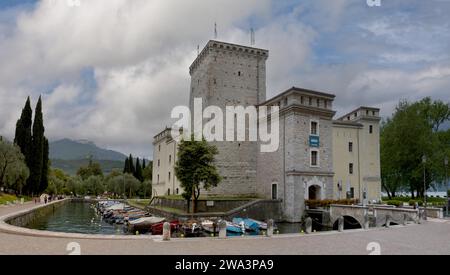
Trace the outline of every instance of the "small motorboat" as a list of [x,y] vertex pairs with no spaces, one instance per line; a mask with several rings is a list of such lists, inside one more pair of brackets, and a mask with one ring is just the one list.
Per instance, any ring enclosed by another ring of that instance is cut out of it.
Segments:
[[[151,227],[151,231],[152,235],[162,235],[163,233],[163,227],[165,222],[161,222],[159,223],[153,224]],[[179,229],[180,223],[178,220],[174,220],[176,221],[171,221],[170,224],[171,232],[175,232]]]
[[229,232],[235,234],[243,234],[245,231],[241,225],[226,221],[227,225],[226,229],[228,233]]
[[165,220],[165,218],[159,217],[144,217],[131,221],[128,222],[128,232],[134,232],[138,231],[141,233],[145,233],[150,231],[152,225],[166,221]]
[[190,222],[191,223],[186,223],[181,226],[180,230],[182,234],[186,237],[200,237],[202,234],[202,229],[195,221],[194,223]]
[[201,226],[205,232],[212,233],[219,233],[219,229],[218,224],[214,222],[209,220],[204,220],[206,221],[201,222]]
[[[256,220],[239,218],[234,218],[232,222],[235,224],[237,224],[244,227],[245,231],[251,231],[256,232],[260,230],[260,224],[255,221]],[[266,227],[267,229],[267,226]]]

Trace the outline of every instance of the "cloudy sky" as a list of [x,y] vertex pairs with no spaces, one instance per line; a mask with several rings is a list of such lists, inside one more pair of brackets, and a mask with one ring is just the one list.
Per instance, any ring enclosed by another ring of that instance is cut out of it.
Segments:
[[170,123],[170,111],[174,106],[187,104],[189,92],[189,66],[196,56],[197,46],[203,47],[214,34],[214,22],[217,22],[219,40],[248,45],[250,41],[249,29],[253,27],[256,32],[256,46],[270,50],[267,74],[267,96],[273,96],[293,86],[315,89],[336,94],[335,108],[339,115],[361,105],[381,107],[383,116],[389,116],[400,99],[416,100],[426,96],[450,102],[450,0],[381,0],[381,7],[369,7],[365,0],[154,0],[0,0],[0,135],[13,138],[15,125],[26,98],[30,94],[34,106],[39,95],[43,94],[46,135],[52,140],[68,137],[74,139],[87,139],[105,147],[136,155],[149,157],[152,153],[152,137]]

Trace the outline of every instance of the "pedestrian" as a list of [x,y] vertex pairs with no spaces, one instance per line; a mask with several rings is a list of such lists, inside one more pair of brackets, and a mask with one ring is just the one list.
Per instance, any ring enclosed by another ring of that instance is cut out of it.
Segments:
[[44,198],[45,205],[46,204],[47,204],[48,199],[46,195]]

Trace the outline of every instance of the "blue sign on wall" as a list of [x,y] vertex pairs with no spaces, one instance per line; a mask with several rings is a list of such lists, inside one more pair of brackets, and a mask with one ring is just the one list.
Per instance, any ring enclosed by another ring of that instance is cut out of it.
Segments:
[[309,141],[310,147],[320,147],[320,140],[319,136],[310,136]]

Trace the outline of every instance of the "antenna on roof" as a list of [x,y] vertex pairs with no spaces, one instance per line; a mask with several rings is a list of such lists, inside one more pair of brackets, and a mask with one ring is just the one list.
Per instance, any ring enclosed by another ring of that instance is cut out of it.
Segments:
[[250,43],[253,47],[255,44],[255,33],[253,28],[251,28],[250,33],[251,39]]
[[214,39],[216,39],[217,41],[218,35],[217,28],[217,24],[215,21],[214,26]]

